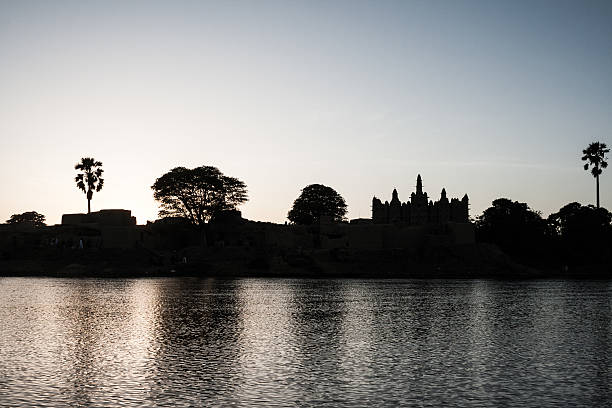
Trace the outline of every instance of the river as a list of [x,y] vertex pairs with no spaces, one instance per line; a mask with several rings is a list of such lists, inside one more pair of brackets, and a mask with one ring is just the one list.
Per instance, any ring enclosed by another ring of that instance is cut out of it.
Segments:
[[376,280],[245,279],[229,280],[181,278],[139,279],[90,279],[0,278],[0,406],[308,406],[550,406],[611,406],[612,334],[612,283],[605,281]]

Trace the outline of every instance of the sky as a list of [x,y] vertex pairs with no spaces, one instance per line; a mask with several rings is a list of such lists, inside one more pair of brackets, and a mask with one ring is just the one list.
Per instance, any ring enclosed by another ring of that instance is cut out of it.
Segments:
[[[87,212],[87,199],[74,183],[74,166],[83,156],[102,160],[106,182],[102,191],[93,195],[92,209],[129,208],[140,224],[157,218],[158,207],[150,188],[157,178],[174,167],[211,165],[247,183],[250,200],[239,208],[246,219],[281,222],[304,186],[318,182],[333,187],[348,203],[348,218],[370,217],[372,196],[390,201],[392,189],[397,187],[401,201],[407,201],[421,173],[424,189],[436,200],[444,186],[450,197],[470,196],[470,216],[476,217],[500,196],[523,202],[546,216],[569,202],[595,204],[595,179],[582,168],[581,152],[590,142],[599,141],[612,145],[612,2],[608,1],[218,1],[0,1],[0,223],[16,213],[34,210],[45,215],[49,224],[60,223],[62,213]],[[600,176],[601,205],[612,210],[612,166]]]

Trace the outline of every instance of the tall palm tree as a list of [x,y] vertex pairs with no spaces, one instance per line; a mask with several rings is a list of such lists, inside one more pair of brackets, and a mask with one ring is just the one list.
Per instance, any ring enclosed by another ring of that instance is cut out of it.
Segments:
[[596,179],[597,203],[597,208],[600,208],[599,187],[599,176],[602,172],[602,169],[606,168],[607,164],[605,155],[611,150],[607,148],[606,143],[592,142],[587,148],[583,150],[583,155],[582,160],[587,162],[584,165],[584,169],[588,170],[589,166],[592,166],[591,173]]
[[93,158],[82,158],[80,162],[75,165],[75,170],[79,170],[83,171],[77,175],[75,179],[78,188],[82,190],[86,194],[88,202],[88,215],[91,211],[90,203],[94,191],[98,192],[103,188],[104,179],[101,177],[103,172],[102,166],[102,162],[97,161]]

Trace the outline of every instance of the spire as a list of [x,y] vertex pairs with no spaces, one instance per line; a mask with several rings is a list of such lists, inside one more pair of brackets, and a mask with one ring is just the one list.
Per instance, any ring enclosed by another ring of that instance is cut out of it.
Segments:
[[466,201],[466,203],[469,199],[467,193],[466,193],[462,199],[462,201]]
[[445,199],[446,197],[446,193],[445,188],[443,188],[441,194],[441,199]]
[[398,194],[396,189],[394,189],[392,193],[392,198],[391,202],[393,203],[395,202],[399,202]]
[[422,194],[422,180],[420,174],[417,177],[417,194]]

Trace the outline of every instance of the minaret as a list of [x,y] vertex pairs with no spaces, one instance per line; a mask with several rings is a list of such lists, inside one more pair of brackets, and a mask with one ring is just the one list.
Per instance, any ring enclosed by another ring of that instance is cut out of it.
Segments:
[[450,220],[451,216],[451,211],[445,188],[443,188],[441,192],[441,196],[440,200],[436,203],[437,211],[437,221],[440,225],[446,223]]
[[462,205],[462,222],[469,222],[469,199],[467,193],[463,196],[463,197],[461,201]]
[[392,193],[392,198],[391,203],[395,202],[399,202],[398,193],[396,189],[394,189]]
[[417,180],[416,193],[411,193],[411,224],[418,225],[425,225],[428,221],[429,204],[428,201],[427,194],[423,192],[422,181],[420,174],[417,176]]
[[394,189],[392,193],[392,199],[389,206],[389,223],[397,223],[401,221],[401,203],[398,197],[397,189]]

